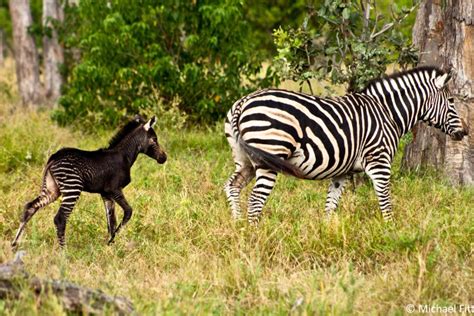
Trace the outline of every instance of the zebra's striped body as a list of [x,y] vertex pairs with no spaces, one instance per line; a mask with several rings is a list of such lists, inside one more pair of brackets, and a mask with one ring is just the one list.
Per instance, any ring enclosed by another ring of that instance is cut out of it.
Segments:
[[277,173],[281,172],[305,179],[332,179],[326,203],[326,211],[329,215],[336,208],[344,187],[346,176],[355,172],[365,171],[373,181],[383,215],[386,220],[392,219],[389,191],[389,183],[391,163],[402,135],[408,132],[420,119],[439,127],[456,139],[460,139],[466,133],[449,97],[449,92],[445,86],[448,76],[436,68],[421,68],[372,82],[363,92],[330,99],[325,99],[305,94],[275,89],[262,90],[242,98],[234,104],[228,113],[225,125],[225,132],[233,153],[236,169],[226,184],[225,189],[234,217],[240,217],[239,197],[241,189],[256,175],[256,183],[249,199],[249,222],[257,221],[263,206],[274,185]]
[[[166,155],[157,142],[157,138],[152,126],[156,122],[154,117],[147,123],[142,117],[138,116],[130,122],[112,139],[108,148],[94,151],[88,151],[72,148],[64,148],[53,154],[48,161],[43,176],[42,190],[38,197],[25,205],[25,210],[17,234],[11,246],[16,246],[26,224],[39,209],[55,201],[58,197],[62,196],[61,204],[57,214],[54,219],[60,246],[65,246],[65,229],[67,220],[73,209],[82,191],[101,194],[105,207],[110,238],[109,243],[113,242],[115,235],[121,227],[127,223],[133,213],[121,190],[131,182],[130,170],[139,153],[144,153],[160,163],[166,162]],[[117,228],[115,213],[115,203],[118,203],[124,212],[123,220]]]

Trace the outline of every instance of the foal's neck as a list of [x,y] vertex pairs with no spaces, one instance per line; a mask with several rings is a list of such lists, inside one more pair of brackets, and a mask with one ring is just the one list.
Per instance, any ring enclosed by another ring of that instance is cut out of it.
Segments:
[[125,161],[127,162],[128,168],[132,166],[136,160],[138,155],[142,150],[140,143],[137,136],[132,134],[132,135],[125,137],[114,149],[125,158]]

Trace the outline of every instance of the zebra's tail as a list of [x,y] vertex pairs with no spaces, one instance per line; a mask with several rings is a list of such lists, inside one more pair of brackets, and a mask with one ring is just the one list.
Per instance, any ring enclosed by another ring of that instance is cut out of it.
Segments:
[[248,144],[241,138],[239,140],[239,144],[253,162],[258,165],[261,165],[274,171],[279,172],[299,178],[305,178],[304,174],[297,167],[293,165],[289,162],[277,156],[255,147]]

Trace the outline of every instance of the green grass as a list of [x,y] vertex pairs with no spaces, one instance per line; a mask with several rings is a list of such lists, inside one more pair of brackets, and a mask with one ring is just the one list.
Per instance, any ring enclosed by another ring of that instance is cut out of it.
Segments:
[[[117,237],[114,245],[108,247],[105,213],[99,195],[83,194],[70,218],[66,231],[67,247],[63,254],[59,252],[53,221],[58,202],[39,211],[28,224],[20,248],[27,251],[26,266],[29,272],[43,278],[66,279],[87,287],[99,288],[108,293],[129,297],[140,314],[300,314],[404,314],[406,304],[468,304],[474,302],[474,189],[452,187],[435,173],[415,174],[400,173],[398,154],[392,184],[395,223],[387,226],[382,222],[375,195],[370,184],[362,184],[353,189],[350,184],[341,201],[336,222],[325,224],[323,213],[327,182],[303,181],[281,176],[265,208],[262,222],[256,227],[232,220],[222,187],[234,167],[221,125],[204,129],[174,130],[170,127],[158,131],[159,138],[168,153],[169,161],[162,166],[144,156],[139,158],[132,170],[132,182],[124,191],[134,211],[131,221]],[[15,234],[24,203],[32,199],[39,191],[43,166],[48,156],[62,146],[75,146],[87,149],[94,149],[105,145],[113,132],[88,135],[55,126],[50,120],[48,111],[10,110],[15,101],[8,97],[0,102],[0,198],[0,262],[11,260],[13,254],[9,244]],[[26,315],[64,313],[55,297],[45,296],[38,299],[25,288],[18,300],[0,301],[0,314]],[[246,189],[243,204],[250,192]]]

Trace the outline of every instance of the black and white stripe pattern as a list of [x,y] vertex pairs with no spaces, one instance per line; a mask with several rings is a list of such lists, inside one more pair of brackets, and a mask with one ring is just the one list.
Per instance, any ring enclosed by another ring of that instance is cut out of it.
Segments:
[[372,81],[362,92],[326,99],[305,94],[276,89],[262,90],[246,96],[234,103],[227,116],[225,124],[225,133],[232,150],[236,168],[224,187],[235,219],[241,216],[239,200],[241,189],[256,176],[256,182],[249,198],[248,219],[252,223],[258,220],[263,206],[275,183],[277,173],[281,172],[305,179],[331,179],[325,208],[328,216],[337,207],[347,176],[353,173],[365,171],[372,180],[383,217],[387,221],[392,219],[389,186],[392,160],[397,149],[400,138],[420,120],[439,128],[458,141],[467,133],[454,107],[453,100],[446,86],[450,76],[436,68],[426,67],[412,70]]
[[[101,194],[105,206],[108,226],[108,231],[110,235],[109,243],[113,242],[115,236],[119,229],[128,222],[132,214],[132,210],[121,190],[130,183],[130,170],[139,153],[143,153],[161,163],[166,162],[166,154],[159,146],[156,134],[152,127],[156,121],[155,116],[147,122],[140,116],[136,116],[112,138],[108,148],[91,151],[85,151],[73,148],[64,148],[53,154],[49,159],[43,175],[43,182],[40,196],[25,205],[23,216],[12,246],[16,246],[26,224],[37,211],[62,196],[61,205],[54,219],[59,243],[62,248],[65,244],[65,230],[67,221],[82,191]],[[117,228],[115,213],[115,202],[124,210],[124,216]]]

